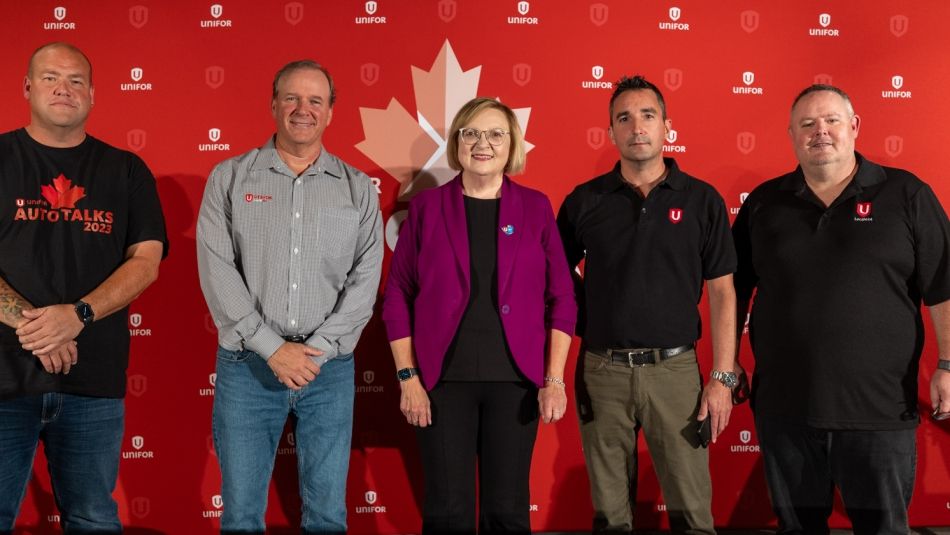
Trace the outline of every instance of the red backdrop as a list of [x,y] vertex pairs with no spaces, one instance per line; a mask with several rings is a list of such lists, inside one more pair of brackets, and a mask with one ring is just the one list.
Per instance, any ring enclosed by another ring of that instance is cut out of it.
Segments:
[[[143,532],[200,533],[214,531],[220,515],[219,474],[209,435],[216,337],[198,286],[195,256],[195,220],[205,180],[214,163],[262,144],[273,131],[269,105],[272,74],[287,61],[310,56],[330,67],[340,94],[325,140],[328,149],[377,178],[390,244],[411,193],[449,178],[443,152],[446,126],[460,103],[475,95],[496,96],[518,110],[531,146],[526,172],[517,180],[546,192],[556,208],[574,185],[609,169],[617,157],[606,136],[611,83],[624,74],[643,73],[664,90],[676,135],[668,147],[684,169],[715,184],[734,216],[746,191],[796,165],[786,135],[789,103],[799,89],[816,81],[832,82],[848,91],[864,120],[857,148],[874,161],[911,169],[931,184],[945,204],[950,194],[939,158],[949,138],[938,129],[950,119],[947,24],[950,4],[942,0],[901,3],[879,0],[856,3],[805,0],[785,4],[761,1],[468,1],[464,0],[278,1],[41,0],[27,3],[0,2],[1,130],[21,127],[29,117],[21,86],[28,56],[36,46],[57,39],[76,43],[95,65],[96,103],[87,128],[98,138],[138,153],[157,175],[172,246],[158,282],[131,306],[132,350],[126,428],[117,497],[123,522]],[[353,533],[406,533],[420,530],[421,470],[413,433],[398,412],[398,388],[379,316],[370,321],[358,350],[356,415],[348,493],[349,521]],[[591,507],[574,411],[558,425],[541,427],[532,470],[532,522],[537,530],[587,530]],[[720,527],[763,527],[772,523],[752,417],[747,405],[737,408],[726,434],[711,449],[715,518]],[[949,428],[926,420],[919,430],[919,470],[910,519],[914,525],[950,525]],[[278,454],[267,521],[274,526],[295,526],[299,514],[292,433],[289,427]],[[42,455],[17,524],[30,533],[50,533],[57,518]],[[643,527],[665,526],[664,505],[648,457],[643,456],[637,514]],[[937,351],[928,326],[920,402],[924,407]],[[700,341],[700,360],[708,371],[709,340]],[[848,525],[839,508],[833,519],[837,526]]]

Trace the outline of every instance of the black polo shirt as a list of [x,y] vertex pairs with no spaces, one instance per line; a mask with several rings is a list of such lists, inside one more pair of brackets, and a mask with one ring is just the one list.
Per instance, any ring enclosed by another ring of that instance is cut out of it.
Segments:
[[725,203],[712,186],[681,171],[672,158],[664,158],[669,174],[644,199],[621,177],[619,161],[612,171],[578,186],[565,200],[560,209],[557,220],[569,264],[572,269],[584,258],[584,323],[578,330],[589,348],[600,349],[612,348],[675,347],[695,342],[701,336],[701,320],[697,306],[702,293],[703,281],[734,273],[737,265]]
[[747,301],[756,289],[750,326],[755,365],[752,400],[755,411],[770,417],[820,428],[870,430],[913,428],[919,421],[917,406],[918,363],[925,337],[919,304],[935,305],[950,298],[950,228],[946,215],[931,189],[911,173],[900,169],[881,167],[857,154],[858,170],[852,182],[827,209],[807,187],[800,167],[793,172],[761,184],[747,197],[733,228],[739,260],[736,284],[738,299]]
[[[40,145],[22,129],[0,135],[0,277],[36,307],[75,302],[104,282],[124,261],[128,246],[153,239],[167,244],[163,217],[153,176],[138,156],[112,147],[88,135],[77,147],[57,148]],[[78,337],[78,362],[67,375],[46,373],[36,357],[21,348],[14,329],[0,323],[0,399],[54,392],[112,398],[124,397],[129,347],[127,308],[85,326]]]

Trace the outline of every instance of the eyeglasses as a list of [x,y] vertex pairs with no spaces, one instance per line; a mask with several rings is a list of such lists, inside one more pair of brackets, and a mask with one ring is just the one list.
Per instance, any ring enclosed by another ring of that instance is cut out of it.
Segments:
[[464,144],[474,145],[478,143],[483,133],[488,143],[492,146],[499,146],[503,144],[509,132],[498,128],[483,131],[473,128],[463,128],[459,130],[460,139]]

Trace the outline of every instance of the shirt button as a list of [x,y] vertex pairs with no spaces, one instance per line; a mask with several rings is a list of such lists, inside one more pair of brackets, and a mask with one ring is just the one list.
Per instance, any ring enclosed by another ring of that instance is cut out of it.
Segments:
[[299,248],[294,247],[293,252],[294,254],[298,254],[299,252]]
[[647,209],[646,208],[642,208],[641,211],[641,213],[646,213],[647,211]]
[[295,180],[295,184],[298,185],[302,184],[301,179],[300,180],[299,178]]
[[297,322],[295,321],[297,320],[291,320],[290,322],[292,326],[295,326]]
[[293,283],[292,285],[292,289],[296,290],[298,287],[297,283]]
[[510,312],[510,308],[509,305],[506,304],[502,306],[501,309],[502,314],[507,314]]
[[295,215],[296,218],[300,218],[301,216],[300,212],[296,212]]

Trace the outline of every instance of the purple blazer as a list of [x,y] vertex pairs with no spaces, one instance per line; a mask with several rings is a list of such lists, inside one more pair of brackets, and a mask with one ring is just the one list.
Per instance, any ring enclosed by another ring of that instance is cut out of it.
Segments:
[[[420,192],[411,201],[407,219],[403,222],[391,264],[384,296],[383,317],[390,341],[411,336],[423,383],[428,390],[434,388],[440,377],[446,353],[458,329],[470,296],[470,259],[467,226],[460,175],[441,187]],[[522,373],[538,386],[543,386],[544,362],[547,332],[550,327],[573,335],[577,310],[572,281],[550,202],[543,193],[516,184],[506,176],[503,181],[499,212],[497,264],[499,313],[505,336],[516,364]]]

